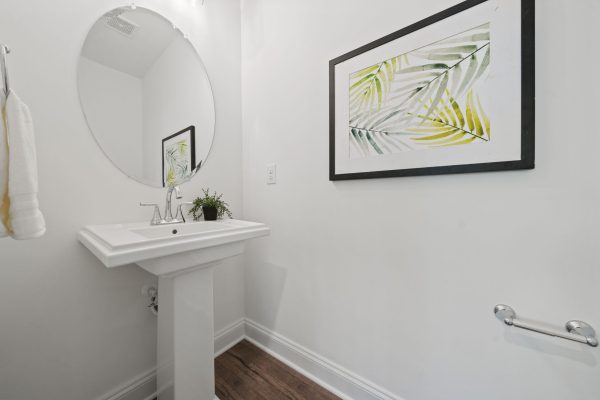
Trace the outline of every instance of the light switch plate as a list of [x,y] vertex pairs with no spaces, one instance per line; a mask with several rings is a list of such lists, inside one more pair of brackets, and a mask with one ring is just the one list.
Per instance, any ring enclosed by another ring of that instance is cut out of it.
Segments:
[[276,184],[276,164],[272,163],[274,164],[268,164],[267,167],[267,184]]

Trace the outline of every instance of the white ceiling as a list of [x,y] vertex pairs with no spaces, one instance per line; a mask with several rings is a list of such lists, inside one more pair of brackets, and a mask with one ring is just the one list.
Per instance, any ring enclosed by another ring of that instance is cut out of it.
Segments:
[[172,24],[161,16],[149,10],[138,7],[134,10],[128,8],[120,15],[140,26],[132,36],[127,36],[106,25],[106,17],[102,17],[92,28],[88,35],[82,51],[82,56],[86,57],[99,63],[117,70],[142,79],[145,74],[174,39],[182,34],[174,29]]

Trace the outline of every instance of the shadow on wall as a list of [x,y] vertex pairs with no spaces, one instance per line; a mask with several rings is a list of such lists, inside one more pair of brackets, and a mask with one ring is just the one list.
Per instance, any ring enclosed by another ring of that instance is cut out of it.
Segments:
[[595,367],[598,363],[594,355],[588,349],[588,345],[580,343],[578,351],[574,349],[572,344],[569,343],[564,345],[558,343],[555,338],[541,336],[534,332],[535,337],[532,337],[527,334],[511,329],[505,329],[504,338],[508,343],[536,352],[560,357],[584,364],[591,367]]

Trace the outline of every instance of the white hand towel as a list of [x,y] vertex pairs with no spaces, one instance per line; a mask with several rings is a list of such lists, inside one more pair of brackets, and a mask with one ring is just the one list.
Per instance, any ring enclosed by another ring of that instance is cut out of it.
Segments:
[[8,181],[8,157],[7,134],[7,128],[5,108],[5,99],[3,93],[0,91],[0,238],[7,236],[10,230],[9,215]]
[[12,90],[6,102],[5,111],[8,128],[8,185],[9,209],[9,221],[8,232],[14,239],[30,239],[42,236],[46,230],[44,217],[39,209],[37,195],[38,189],[37,162],[33,124],[29,109]]

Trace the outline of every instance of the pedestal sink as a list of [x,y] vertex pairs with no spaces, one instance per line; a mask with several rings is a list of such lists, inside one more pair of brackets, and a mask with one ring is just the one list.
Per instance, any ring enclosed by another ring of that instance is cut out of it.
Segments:
[[78,239],[109,268],[135,263],[152,274],[159,276],[159,301],[157,355],[157,381],[159,400],[216,400],[214,386],[213,274],[213,270],[221,260],[243,253],[246,240],[267,235],[270,230],[263,224],[230,219],[217,221],[197,222],[173,225],[151,226],[147,223],[88,226],[79,232]]

